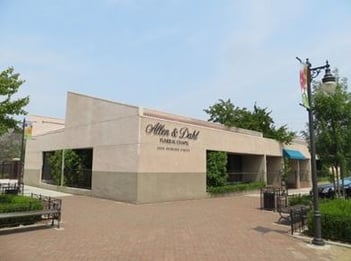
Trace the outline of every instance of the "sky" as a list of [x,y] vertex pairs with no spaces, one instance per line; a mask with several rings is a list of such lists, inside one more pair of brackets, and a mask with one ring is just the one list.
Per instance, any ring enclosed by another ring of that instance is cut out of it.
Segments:
[[351,78],[351,2],[347,0],[330,1],[324,0],[297,0],[293,1],[263,0],[72,0],[0,0],[0,71],[12,66],[25,82],[18,93],[18,97],[30,95],[30,103],[26,108],[29,114],[65,118],[67,92],[70,91],[109,100],[204,120],[208,119],[205,109],[222,99],[230,99],[235,106],[252,110],[255,104],[270,111],[276,126],[287,125],[289,130],[298,132],[306,129],[307,111],[299,105],[301,98],[299,83],[299,63],[295,57],[309,58],[313,66],[324,65],[327,59],[332,68],[337,68],[341,77]]

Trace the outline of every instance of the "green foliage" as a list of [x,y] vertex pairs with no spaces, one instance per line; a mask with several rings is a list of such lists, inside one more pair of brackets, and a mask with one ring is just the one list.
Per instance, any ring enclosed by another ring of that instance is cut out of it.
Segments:
[[226,169],[227,163],[227,154],[224,152],[211,151],[207,153],[207,186],[222,186],[226,184],[228,179],[227,168]]
[[[42,210],[43,207],[39,199],[24,196],[16,195],[0,195],[0,213],[6,213],[23,211]],[[38,216],[34,216],[22,217],[12,218],[0,219],[0,227],[4,227],[9,225],[31,224],[42,219],[40,215]]]
[[62,164],[62,150],[58,150],[53,153],[53,154],[49,156],[49,161],[51,168],[51,172],[53,180],[55,185],[61,185]]
[[[331,166],[336,172],[336,178],[338,178],[339,171],[340,169],[340,179],[344,176],[350,168],[347,163],[351,157],[351,95],[347,91],[347,80],[346,78],[339,80],[338,82],[335,94],[330,95],[326,95],[321,91],[319,89],[319,85],[315,84],[314,88],[313,103],[313,110],[315,118],[314,123],[314,127],[316,139],[316,150],[324,168],[329,169]],[[336,179],[334,182],[337,183]]]
[[78,183],[80,171],[79,170],[83,168],[83,162],[82,160],[76,152],[72,150],[65,150],[64,157],[65,157],[64,172],[64,184],[62,185],[69,186],[73,186]]
[[21,142],[22,134],[21,132],[16,130],[11,133],[6,133],[1,136],[0,137],[0,149],[1,147],[0,154],[0,162],[2,161],[11,160],[15,158],[20,158]]
[[227,101],[220,99],[219,102],[208,108],[204,110],[210,117],[208,121],[217,122],[229,127],[236,127],[262,132],[264,137],[275,139],[283,143],[289,144],[295,136],[295,132],[290,132],[285,125],[278,128],[274,125],[274,122],[271,116],[271,111],[267,111],[267,108],[261,108],[255,104],[252,112],[245,108],[235,107],[229,98]]
[[257,190],[265,186],[265,183],[263,182],[254,182],[250,183],[243,183],[239,184],[227,185],[216,187],[208,187],[207,190],[209,193],[214,194],[222,194],[227,193],[244,191]]
[[[326,239],[344,242],[351,243],[351,200],[335,199],[333,200],[321,201],[320,206],[321,219],[322,237]],[[311,236],[314,230],[313,225],[313,211],[310,211],[307,218],[308,232]]]
[[[205,109],[204,111],[210,116],[209,121],[214,122],[220,123],[224,125],[229,127],[234,126],[234,123],[238,121],[237,116],[239,115],[240,109],[232,104],[231,100],[229,99],[226,101],[220,99],[219,102],[208,108],[210,109]],[[244,110],[242,110],[241,113],[244,113]]]
[[299,205],[312,206],[312,196],[308,195],[304,195],[298,194],[297,195],[293,195],[289,196],[289,204],[290,206]]
[[23,109],[29,102],[29,96],[22,98],[13,99],[13,95],[17,93],[20,87],[25,81],[19,79],[20,75],[18,73],[14,73],[14,69],[11,67],[1,72],[0,73],[0,135],[4,134],[10,129],[14,129],[18,128],[18,122],[13,116],[23,115],[27,112]]
[[42,209],[42,206],[40,200],[38,199],[33,198],[25,196],[18,195],[14,195],[2,194],[4,195],[0,195],[0,213],[15,212],[20,211],[31,210],[35,210]]

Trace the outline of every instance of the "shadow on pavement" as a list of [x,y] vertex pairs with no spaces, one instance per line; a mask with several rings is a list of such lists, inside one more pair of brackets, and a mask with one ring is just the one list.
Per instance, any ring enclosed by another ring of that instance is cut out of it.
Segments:
[[286,231],[282,230],[274,229],[267,227],[262,226],[258,226],[252,229],[263,234],[270,233],[268,232],[273,232],[281,234],[286,234]]

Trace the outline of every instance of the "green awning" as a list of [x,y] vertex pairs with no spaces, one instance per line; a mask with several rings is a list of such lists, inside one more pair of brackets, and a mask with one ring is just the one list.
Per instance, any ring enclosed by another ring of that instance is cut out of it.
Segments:
[[289,158],[290,159],[303,160],[307,159],[305,157],[300,151],[288,149],[283,149],[283,157]]

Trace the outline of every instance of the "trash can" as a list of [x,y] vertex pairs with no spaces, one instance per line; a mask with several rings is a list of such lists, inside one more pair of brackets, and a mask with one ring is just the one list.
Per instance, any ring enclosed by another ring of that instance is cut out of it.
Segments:
[[270,210],[276,210],[277,204],[277,200],[282,191],[281,188],[277,187],[267,186],[268,187],[261,188],[260,199],[261,197],[261,209]]
[[274,191],[266,191],[264,192],[263,193],[263,209],[268,210],[274,210],[276,205],[275,202],[275,195]]

